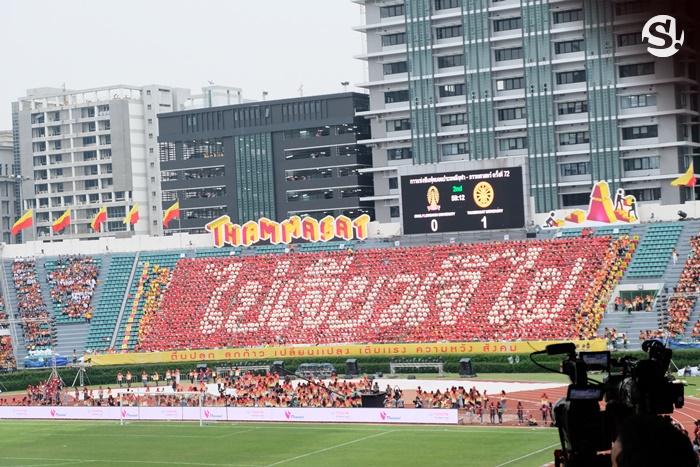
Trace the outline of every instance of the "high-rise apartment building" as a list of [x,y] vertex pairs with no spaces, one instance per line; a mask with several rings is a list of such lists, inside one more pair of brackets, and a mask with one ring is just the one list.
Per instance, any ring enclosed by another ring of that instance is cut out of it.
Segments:
[[[15,163],[23,181],[17,195],[23,198],[23,210],[34,208],[34,227],[22,233],[24,240],[56,240],[66,238],[92,238],[102,235],[126,236],[135,234],[162,235],[162,220],[157,114],[189,107],[213,105],[228,96],[237,102],[242,98],[239,88],[214,87],[204,88],[202,96],[191,96],[188,90],[159,85],[139,86],[117,85],[76,91],[50,88],[33,89],[13,104],[13,122],[15,137]],[[106,207],[108,219],[100,233],[93,232],[89,225],[101,206]],[[51,226],[69,207],[71,211],[71,225],[62,232],[53,232]],[[139,222],[130,228],[122,220],[135,203],[139,208]]]
[[670,2],[571,0],[554,1],[486,0],[354,0],[364,8],[365,24],[357,28],[366,35],[366,52],[358,58],[367,61],[369,80],[361,85],[370,91],[370,110],[358,113],[371,120],[373,155],[374,197],[377,221],[396,222],[401,218],[397,177],[410,172],[439,170],[442,164],[465,169],[489,168],[503,159],[523,166],[532,215],[553,210],[587,205],[593,181],[607,180],[613,189],[621,186],[641,202],[676,205],[694,197],[690,189],[672,188],[668,182],[685,170],[699,149],[697,44],[686,43],[672,58],[658,58],[648,53],[640,35],[645,22],[656,13],[676,14],[679,29],[691,29],[682,10],[693,2]]
[[14,172],[13,140],[11,131],[0,131],[0,231],[1,241],[5,243],[15,243],[16,239],[10,235],[10,229],[16,218],[15,193],[15,187],[17,184],[17,178]]

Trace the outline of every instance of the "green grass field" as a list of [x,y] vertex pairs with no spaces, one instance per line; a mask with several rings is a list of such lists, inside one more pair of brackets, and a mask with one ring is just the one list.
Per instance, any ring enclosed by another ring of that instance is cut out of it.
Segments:
[[559,444],[555,429],[367,425],[250,423],[242,424],[221,423],[201,427],[193,423],[135,422],[120,426],[118,422],[42,421],[4,421],[0,422],[0,466],[143,466],[229,466],[234,467],[311,466],[489,466],[540,466],[552,459],[552,451]]

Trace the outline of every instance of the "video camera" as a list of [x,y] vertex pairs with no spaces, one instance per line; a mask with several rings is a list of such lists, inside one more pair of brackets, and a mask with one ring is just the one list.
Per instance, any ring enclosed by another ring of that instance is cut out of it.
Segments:
[[[594,467],[611,465],[610,455],[598,453],[610,450],[622,423],[627,417],[637,414],[659,415],[672,413],[674,408],[682,408],[684,403],[684,385],[679,381],[675,381],[668,371],[671,361],[672,351],[656,340],[647,340],[642,345],[642,349],[649,357],[642,360],[627,356],[617,359],[611,358],[610,351],[592,352],[577,352],[574,343],[550,344],[545,350],[532,353],[531,358],[538,354],[559,355],[568,355],[562,362],[560,372],[569,376],[572,383],[568,387],[567,396],[556,403],[553,410],[555,425],[558,429],[562,449],[555,451],[555,465],[566,467]],[[588,371],[600,371],[607,374],[602,382],[590,379]],[[600,402],[605,398],[605,410],[601,410]]]

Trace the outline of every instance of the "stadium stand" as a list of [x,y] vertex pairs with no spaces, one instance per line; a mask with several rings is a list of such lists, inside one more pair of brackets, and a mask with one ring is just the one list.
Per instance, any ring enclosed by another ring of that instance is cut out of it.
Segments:
[[42,296],[40,284],[38,279],[35,259],[16,259],[12,265],[12,277],[18,300],[18,312],[21,322],[26,347],[28,351],[46,350],[51,348],[55,339],[55,324],[52,316],[49,312]]
[[181,257],[181,253],[165,252],[139,254],[136,270],[138,279],[133,281],[131,286],[115,343],[115,349],[122,351],[133,350],[137,345],[139,336],[140,322],[147,308],[150,312],[154,306],[159,306],[162,291],[168,284],[171,271],[177,261]]
[[[14,356],[12,340],[9,335],[0,336],[0,371],[8,371],[16,368],[16,360]],[[4,298],[0,297],[0,329],[9,329],[8,315],[5,306]]]
[[93,318],[94,310],[91,302],[97,283],[97,277],[99,272],[100,260],[87,256],[67,256],[52,260],[46,261],[45,266],[47,273],[49,289],[53,304],[54,314],[57,325],[73,321]]
[[677,223],[661,223],[650,225],[640,243],[638,250],[631,263],[627,275],[631,278],[646,278],[663,276],[666,269],[673,250],[677,243],[682,230],[683,226]]
[[178,263],[159,310],[151,314],[139,337],[139,350],[157,350],[235,346],[257,346],[276,343],[303,344],[354,342],[430,342],[444,340],[585,338],[594,336],[611,292],[630,260],[637,241],[626,236],[618,239],[606,237],[435,246],[279,255],[267,255],[224,258],[183,258]]
[[101,284],[101,294],[94,318],[90,324],[86,345],[87,350],[104,350],[111,347],[112,338],[122,306],[124,298],[134,267],[135,255],[114,255],[109,259],[107,276],[104,284]]

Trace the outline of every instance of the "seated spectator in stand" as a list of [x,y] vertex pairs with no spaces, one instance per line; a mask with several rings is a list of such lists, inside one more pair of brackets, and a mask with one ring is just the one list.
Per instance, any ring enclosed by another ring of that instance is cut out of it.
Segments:
[[76,255],[72,256],[61,256],[55,263],[55,269],[48,274],[49,291],[54,304],[59,305],[62,313],[71,318],[84,318],[89,321],[92,316],[93,309],[91,302],[95,288],[97,284],[98,268],[95,260],[91,257]]

